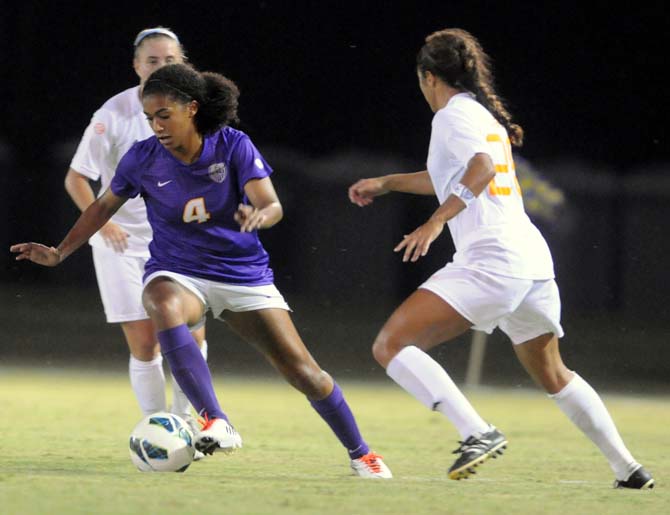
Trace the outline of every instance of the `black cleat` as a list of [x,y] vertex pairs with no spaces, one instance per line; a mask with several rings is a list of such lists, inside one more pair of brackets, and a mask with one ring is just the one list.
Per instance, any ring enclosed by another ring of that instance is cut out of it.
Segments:
[[464,441],[459,441],[460,447],[452,452],[455,454],[460,454],[460,456],[448,470],[448,478],[456,480],[465,479],[476,472],[473,469],[491,457],[495,458],[502,454],[507,445],[507,441],[504,435],[494,427],[490,425],[490,430],[477,436],[471,436]]
[[645,470],[644,467],[641,466],[631,474],[628,479],[624,481],[620,480],[614,480],[614,488],[644,489],[652,489],[656,483],[650,473]]

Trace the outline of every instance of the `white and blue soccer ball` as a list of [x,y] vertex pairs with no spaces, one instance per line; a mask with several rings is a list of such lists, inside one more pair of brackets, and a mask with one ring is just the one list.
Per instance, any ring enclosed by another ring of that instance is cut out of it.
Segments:
[[171,413],[165,412],[157,412],[146,417],[137,424],[130,435],[129,444],[129,451],[132,462],[142,472],[184,472],[189,466],[193,460],[195,449],[193,445],[194,435],[186,422],[181,418]]

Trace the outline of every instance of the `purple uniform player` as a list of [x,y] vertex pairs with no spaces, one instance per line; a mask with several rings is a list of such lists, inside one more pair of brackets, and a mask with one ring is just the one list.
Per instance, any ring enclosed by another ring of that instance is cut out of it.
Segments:
[[[153,325],[142,304],[142,279],[146,262],[150,256],[148,248],[152,235],[144,202],[138,197],[127,202],[89,241],[100,295],[108,323],[119,324],[130,352],[128,367],[131,386],[144,416],[160,411],[170,411],[184,418],[191,427],[199,427],[191,412],[191,405],[172,377],[172,405],[167,405],[165,392],[166,382],[162,358]],[[153,133],[142,110],[141,90],[152,72],[166,64],[179,63],[187,61],[184,49],[176,34],[165,27],[158,26],[140,31],[134,41],[133,67],[139,79],[139,84],[115,95],[104,103],[94,114],[80,141],[64,181],[67,192],[79,209],[84,210],[95,201],[96,195],[89,181],[100,181],[100,195],[109,187],[120,160],[135,142],[149,138]],[[201,351],[206,360],[207,346],[204,325],[193,334],[201,344]],[[196,453],[197,460],[202,457],[202,453]]]
[[289,315],[290,308],[274,285],[268,258],[256,232],[271,227],[283,217],[282,208],[269,176],[272,170],[245,134],[227,126],[237,119],[238,89],[233,82],[215,73],[200,73],[185,64],[174,64],[155,71],[146,82],[142,94],[143,109],[156,136],[135,144],[120,162],[111,186],[82,215],[57,248],[25,242],[11,247],[19,260],[26,259],[47,266],[56,266],[79,247],[112,216],[127,199],[139,195],[144,198],[154,238],[150,246],[151,257],[145,268],[143,304],[155,327],[162,352],[183,392],[206,422],[195,440],[196,449],[209,454],[217,450],[231,452],[243,445],[241,438],[218,403],[207,364],[190,332],[204,320],[207,309],[250,344],[254,345],[290,384],[307,396],[312,406],[326,422],[349,453],[350,465],[356,475],[368,478],[392,478],[392,474],[379,455],[368,448],[338,384],[320,368],[303,343]]
[[192,164],[185,164],[175,159],[155,137],[135,144],[119,163],[111,188],[116,195],[123,197],[134,197],[139,194],[144,198],[154,234],[150,245],[151,257],[145,267],[145,278],[157,271],[165,270],[219,282],[249,286],[269,285],[273,283],[273,275],[269,265],[269,256],[261,244],[256,231],[242,232],[234,217],[240,203],[248,204],[244,188],[249,180],[267,178],[273,171],[245,133],[226,126],[212,134],[205,136],[201,156]]

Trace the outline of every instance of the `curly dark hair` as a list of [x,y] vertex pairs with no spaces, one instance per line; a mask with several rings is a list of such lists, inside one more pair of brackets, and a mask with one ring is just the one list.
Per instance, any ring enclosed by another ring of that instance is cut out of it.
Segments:
[[220,74],[212,72],[199,72],[192,66],[188,64],[171,64],[162,67],[152,73],[145,83],[142,92],[143,97],[150,95],[158,94],[167,96],[174,100],[185,104],[194,100],[198,102],[199,108],[194,118],[195,126],[199,133],[206,134],[214,132],[220,128],[234,122],[239,122],[237,111],[238,107],[239,89],[233,81]]
[[422,73],[429,71],[451,86],[471,92],[481,104],[485,106],[506,129],[513,145],[520,147],[523,143],[523,130],[521,126],[512,122],[512,117],[501,98],[496,94],[493,82],[493,77],[489,56],[485,53],[477,39],[468,32],[462,29],[453,28],[436,31],[425,38],[425,43],[418,53],[416,61],[417,69]]

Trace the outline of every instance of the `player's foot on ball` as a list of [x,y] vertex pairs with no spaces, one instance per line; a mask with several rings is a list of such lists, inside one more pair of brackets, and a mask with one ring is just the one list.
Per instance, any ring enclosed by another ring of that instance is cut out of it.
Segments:
[[[193,416],[189,414],[184,414],[180,416],[187,423],[193,435],[194,439],[200,432],[202,424]],[[200,451],[196,449],[194,453],[193,461],[199,461],[205,458],[206,455]]]
[[365,478],[380,478],[387,479],[393,477],[390,470],[383,461],[382,456],[381,456],[371,451],[359,458],[351,460],[351,467],[356,475]]
[[460,447],[452,452],[455,454],[461,454],[448,471],[448,478],[456,480],[464,479],[475,473],[474,469],[489,458],[497,458],[497,456],[502,454],[507,445],[507,441],[504,435],[493,426],[490,426],[489,431],[473,435],[469,437],[464,441],[460,441]]
[[235,429],[224,419],[220,418],[214,418],[210,419],[206,419],[201,431],[195,437],[195,449],[205,454],[212,454],[216,451],[221,451],[225,453],[232,453],[237,449],[242,447],[242,439]]
[[616,488],[643,489],[650,489],[654,488],[655,482],[651,474],[644,469],[644,467],[640,466],[625,480],[615,480],[613,487]]

